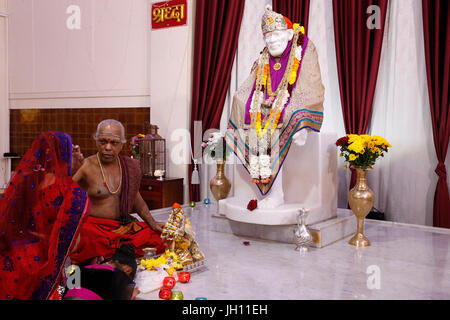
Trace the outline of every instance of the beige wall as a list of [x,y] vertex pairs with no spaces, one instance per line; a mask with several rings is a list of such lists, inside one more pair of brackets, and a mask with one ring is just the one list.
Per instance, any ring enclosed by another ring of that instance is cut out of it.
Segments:
[[[185,185],[185,201],[188,202],[187,163],[189,159],[189,141],[177,135],[177,129],[182,129],[188,137],[189,130],[192,76],[192,59],[195,0],[188,0],[187,25],[157,30],[151,30],[151,10],[152,0],[117,1],[113,0],[74,0],[69,2],[57,0],[20,0],[12,2],[10,10],[9,45],[9,84],[10,109],[35,108],[61,108],[151,106],[151,122],[159,126],[161,135],[167,139],[168,162],[167,175],[171,177],[183,177]],[[78,5],[81,10],[81,30],[69,30],[66,26],[66,21],[70,15],[65,12],[70,3]],[[173,161],[171,156],[172,150],[179,150],[177,159]],[[10,141],[5,136],[2,141]]]
[[194,22],[195,0],[188,0],[188,10],[187,25],[157,30],[152,30],[150,35],[151,49],[149,58],[151,65],[150,83],[151,93],[151,114],[152,122],[160,127],[159,133],[167,140],[168,158],[167,174],[171,177],[184,177],[185,202],[189,202],[188,193],[188,173],[187,164],[190,158],[189,153],[189,140],[183,138],[183,131],[189,135],[190,121],[193,51],[193,40]]
[[6,14],[7,12],[7,0],[0,0],[0,14]]
[[[148,37],[150,21],[149,2],[145,0],[119,1],[105,0],[75,0],[71,1],[49,0],[10,1],[9,53],[10,83],[10,108],[60,108],[148,106],[150,102],[149,95],[148,62]],[[67,26],[67,21],[74,14],[65,12],[70,5],[77,5],[80,9],[80,29],[71,30]]]
[[9,177],[9,160],[2,159],[3,153],[10,151],[9,150],[9,126],[8,91],[7,82],[8,77],[7,58],[7,30],[8,26],[7,7],[7,0],[0,0],[0,189],[6,183]]

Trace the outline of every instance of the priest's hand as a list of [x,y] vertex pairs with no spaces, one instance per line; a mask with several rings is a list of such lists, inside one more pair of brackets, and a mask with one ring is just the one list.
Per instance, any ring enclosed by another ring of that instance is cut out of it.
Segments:
[[163,228],[165,224],[164,222],[158,222],[156,221],[150,225],[151,229],[155,231],[162,232],[163,230]]
[[146,203],[143,199],[139,192],[138,192],[136,196],[135,203],[133,207],[133,209],[147,224],[151,229],[157,232],[162,232],[165,223],[161,222],[157,222],[152,216],[148,207]]
[[78,145],[72,145],[72,175],[74,175],[81,166],[83,164],[84,158],[83,154],[81,153],[80,146]]

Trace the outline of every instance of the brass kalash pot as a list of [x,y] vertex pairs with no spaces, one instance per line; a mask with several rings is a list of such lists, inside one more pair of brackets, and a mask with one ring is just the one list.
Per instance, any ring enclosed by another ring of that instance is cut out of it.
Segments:
[[162,171],[164,176],[166,169],[166,143],[165,139],[161,137],[158,133],[158,126],[150,124],[148,131],[149,133],[143,138],[138,141],[139,147],[139,158],[141,165],[141,169],[144,176],[151,177],[155,177],[155,171],[157,170]]
[[366,176],[367,172],[368,171],[356,166],[357,178],[356,183],[354,187],[349,191],[348,198],[349,205],[351,209],[355,215],[357,219],[357,231],[355,235],[350,239],[349,244],[360,247],[370,246],[370,242],[365,236],[363,232],[364,230],[364,220],[367,215],[370,211],[373,206],[374,200],[374,194],[368,186]]
[[216,159],[217,167],[217,172],[215,176],[210,182],[210,189],[213,195],[217,202],[218,201],[227,198],[231,188],[231,184],[230,182],[225,175],[225,161],[220,159],[218,159],[217,161]]

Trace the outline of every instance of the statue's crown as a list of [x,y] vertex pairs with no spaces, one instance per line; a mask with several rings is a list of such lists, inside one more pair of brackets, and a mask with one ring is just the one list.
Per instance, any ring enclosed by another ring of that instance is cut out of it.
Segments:
[[263,35],[270,32],[277,30],[282,30],[293,29],[292,22],[287,18],[280,14],[273,11],[271,5],[266,5],[265,12],[262,17],[261,24],[262,31]]

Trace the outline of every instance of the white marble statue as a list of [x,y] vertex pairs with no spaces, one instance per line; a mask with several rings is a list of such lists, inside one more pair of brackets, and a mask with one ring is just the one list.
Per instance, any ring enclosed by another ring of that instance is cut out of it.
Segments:
[[[284,30],[275,30],[264,34],[264,39],[265,43],[270,55],[278,60],[286,49],[289,42],[293,40],[294,33],[293,29],[288,29]],[[259,207],[262,208],[275,208],[284,203],[284,194],[282,184],[282,172],[283,168],[281,166],[279,173],[279,178],[275,180],[272,186],[271,195],[266,197],[260,202]],[[293,138],[293,142],[300,146],[304,145],[306,141],[307,137],[307,130],[301,130],[294,134]]]
[[314,44],[307,38],[303,27],[293,24],[285,17],[272,11],[271,6],[266,6],[261,25],[266,46],[255,63],[248,78],[238,90],[234,98],[226,136],[227,144],[234,152],[249,173],[249,177],[257,186],[263,198],[258,201],[258,209],[275,209],[285,202],[285,191],[283,187],[283,164],[293,141],[295,146],[304,146],[310,130],[319,132],[322,124],[323,110],[324,88],[322,84],[317,54]]

